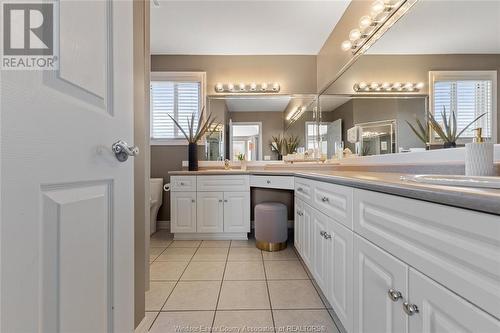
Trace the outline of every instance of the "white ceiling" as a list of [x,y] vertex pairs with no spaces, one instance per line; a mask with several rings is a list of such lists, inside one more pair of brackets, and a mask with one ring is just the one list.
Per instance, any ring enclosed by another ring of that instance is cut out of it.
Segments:
[[291,99],[291,96],[275,96],[247,97],[243,97],[231,98],[226,99],[226,105],[230,113],[231,112],[282,112],[285,110]]
[[349,4],[351,0],[291,1],[281,0],[257,1],[213,1],[209,0],[199,1],[184,1],[158,0],[159,6],[151,2],[151,54],[184,54],[249,55],[317,54]]
[[435,54],[500,53],[500,1],[475,1],[469,0],[465,1],[449,0],[421,0],[378,41],[368,50],[368,54]]

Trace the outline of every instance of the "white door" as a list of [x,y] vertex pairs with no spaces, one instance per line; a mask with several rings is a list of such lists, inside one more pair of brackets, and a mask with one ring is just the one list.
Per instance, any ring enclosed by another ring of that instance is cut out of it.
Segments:
[[318,212],[313,212],[312,216],[311,229],[312,250],[311,271],[316,281],[322,290],[326,290],[327,281],[326,280],[327,265],[326,258],[327,246],[327,242],[323,235],[326,232],[327,228],[328,221],[326,217]]
[[54,20],[59,22],[60,71],[2,71],[1,76],[1,252],[1,332],[132,332],[134,325],[133,269],[134,265],[133,210],[133,158],[119,163],[110,148],[119,138],[133,144],[133,22],[131,1],[60,1]]
[[171,233],[196,232],[196,192],[171,192]]
[[[408,320],[402,309],[403,302],[408,296],[407,276],[408,268],[404,263],[355,234],[354,242],[354,332],[359,333],[367,332],[380,333],[403,333],[408,332]],[[389,296],[389,292],[392,288],[393,299]]]
[[250,232],[250,192],[224,192],[224,219],[224,232],[237,232],[246,233]]
[[206,233],[223,232],[223,192],[197,192],[197,224],[196,231],[202,233]]
[[294,246],[297,250],[302,257],[303,255],[302,246],[303,230],[302,230],[304,215],[304,207],[303,202],[299,199],[295,198],[295,205],[294,228]]
[[329,220],[327,225],[325,237],[326,249],[325,263],[326,271],[326,284],[325,294],[340,320],[348,332],[352,332],[353,308],[353,232],[334,220]]
[[404,314],[409,319],[409,333],[416,333],[424,332],[429,333],[459,333],[472,332],[491,333],[500,332],[500,321],[470,303],[422,274],[410,268],[409,279],[409,294],[408,303],[404,305],[409,314],[411,309],[416,309],[419,311],[410,315]]

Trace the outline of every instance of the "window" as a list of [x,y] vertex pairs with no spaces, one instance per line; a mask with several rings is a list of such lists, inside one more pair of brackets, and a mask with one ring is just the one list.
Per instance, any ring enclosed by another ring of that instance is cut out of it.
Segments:
[[[318,126],[316,122],[306,122],[306,150],[313,149],[318,146],[318,136],[317,134]],[[323,123],[319,124],[319,133],[321,146],[320,147],[320,154],[327,154],[327,142],[326,138],[328,125]]]
[[188,132],[188,122],[194,113],[195,130],[202,107],[203,108],[205,73],[194,73],[154,72],[151,78],[151,144],[180,144],[186,141],[181,130],[177,127],[169,116],[173,116],[186,132]]
[[441,123],[443,122],[441,115],[444,107],[448,116],[453,112],[456,114],[458,131],[462,130],[466,126],[482,113],[487,114],[469,127],[461,136],[462,142],[470,141],[474,136],[474,129],[480,127],[483,129],[483,137],[491,140],[496,141],[496,71],[447,71],[445,72],[430,72],[431,102],[431,111],[435,116],[437,121]]

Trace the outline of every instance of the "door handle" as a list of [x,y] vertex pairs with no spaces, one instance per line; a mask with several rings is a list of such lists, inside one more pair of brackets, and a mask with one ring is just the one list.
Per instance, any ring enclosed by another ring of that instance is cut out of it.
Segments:
[[131,156],[137,156],[139,153],[139,149],[137,146],[133,145],[128,145],[125,141],[121,140],[119,140],[112,144],[112,149],[118,161],[123,162],[127,161],[128,157]]

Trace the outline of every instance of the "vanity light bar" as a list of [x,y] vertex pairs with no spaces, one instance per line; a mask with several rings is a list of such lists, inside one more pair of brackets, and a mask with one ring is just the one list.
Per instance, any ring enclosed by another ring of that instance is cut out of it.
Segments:
[[394,83],[386,82],[380,83],[376,82],[368,83],[364,82],[360,82],[354,84],[353,88],[355,92],[377,92],[381,93],[394,92],[417,92],[421,90],[424,86],[423,82],[414,83],[410,82],[405,83],[395,82]]
[[399,7],[403,0],[377,0],[372,3],[370,15],[362,16],[359,21],[359,27],[350,31],[349,35],[349,39],[342,42],[341,47],[342,51],[347,51],[351,50],[354,55],[365,43],[372,34],[377,30],[376,28],[384,23],[391,16],[390,14]]
[[294,110],[289,113],[286,118],[287,121],[291,121],[291,122],[295,121],[305,112],[306,108],[305,106],[300,106],[302,107],[298,107]]
[[280,85],[278,82],[270,83],[260,83],[260,84],[253,82],[248,84],[241,82],[237,84],[229,83],[225,84],[221,83],[217,83],[215,86],[215,91],[219,93],[227,92],[228,93],[257,93],[261,92],[270,93],[276,93],[280,91]]

